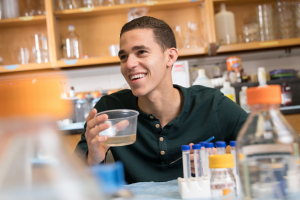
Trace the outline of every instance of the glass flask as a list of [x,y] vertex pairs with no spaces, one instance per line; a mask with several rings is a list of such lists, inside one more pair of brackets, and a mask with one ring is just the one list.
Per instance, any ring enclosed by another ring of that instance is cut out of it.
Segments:
[[86,200],[86,199],[95,200],[104,199],[101,193],[97,182],[81,162],[71,155],[61,143],[60,136],[57,131],[56,121],[65,118],[71,114],[71,106],[64,100],[60,99],[61,89],[59,83],[63,78],[59,77],[52,72],[44,72],[34,73],[26,73],[3,76],[0,82],[0,93],[7,94],[0,98],[0,150],[0,199],[11,200],[15,200],[19,199],[26,200],[63,200],[67,199]]
[[298,199],[299,193],[299,179],[297,165],[299,154],[299,135],[289,124],[280,112],[279,108],[281,101],[281,89],[279,85],[270,85],[272,86],[254,87],[247,90],[248,105],[250,105],[251,113],[238,135],[237,142],[237,151],[241,184],[243,186],[244,196],[247,199]]
[[67,58],[69,59],[73,59],[80,58],[81,54],[81,41],[76,32],[75,31],[75,27],[73,25],[69,25],[68,28],[69,31],[66,38],[66,50]]

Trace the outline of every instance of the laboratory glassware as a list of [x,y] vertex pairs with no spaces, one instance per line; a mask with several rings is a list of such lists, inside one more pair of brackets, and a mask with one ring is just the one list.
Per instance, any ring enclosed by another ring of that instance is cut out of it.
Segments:
[[88,103],[85,98],[85,94],[83,93],[76,94],[78,99],[75,104],[76,121],[77,122],[85,122],[87,117],[88,116],[90,111],[90,107]]
[[182,153],[183,169],[184,180],[187,185],[188,188],[191,188],[191,179],[190,181],[191,176],[191,172],[190,157],[190,146],[188,145],[182,145],[181,147]]
[[73,9],[80,8],[81,6],[81,1],[79,0],[64,0],[64,9]]
[[68,28],[68,33],[66,39],[66,49],[67,59],[76,59],[80,58],[81,54],[81,42],[79,37],[75,31],[75,27],[73,25],[69,25]]
[[35,61],[38,63],[45,63],[49,62],[49,58],[48,45],[47,37],[44,34],[40,33],[36,33],[34,36],[35,41],[35,45],[33,51],[35,55]]
[[215,143],[217,150],[217,154],[225,154],[226,153],[225,150],[226,146],[226,142],[222,141],[216,141]]
[[3,18],[16,18],[20,16],[19,9],[19,1],[17,0],[2,0],[3,12]]
[[256,10],[258,26],[259,26],[259,32],[258,36],[260,41],[265,41],[274,40],[275,38],[275,28],[273,16],[274,15],[273,11],[274,12],[272,5],[273,4],[262,4],[257,6]]
[[194,158],[195,172],[195,176],[197,181],[200,181],[200,179],[202,175],[202,171],[201,156],[200,154],[201,146],[200,144],[196,144],[192,146]]
[[277,9],[279,24],[278,22],[281,39],[286,39],[295,37],[295,24],[294,22],[295,20],[292,6],[292,2],[287,0],[277,0]]
[[279,85],[266,85],[247,89],[248,104],[250,105],[251,113],[238,134],[237,143],[237,151],[240,177],[244,192],[244,197],[248,199],[256,198],[259,199],[295,199],[294,195],[299,196],[299,179],[295,180],[298,175],[297,164],[299,157],[299,144],[300,140],[298,134],[281,114],[279,109],[281,101],[281,89]]

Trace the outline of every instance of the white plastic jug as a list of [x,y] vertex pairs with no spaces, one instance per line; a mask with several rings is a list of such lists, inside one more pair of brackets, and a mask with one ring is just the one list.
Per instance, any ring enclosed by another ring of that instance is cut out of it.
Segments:
[[232,12],[226,11],[226,7],[224,3],[222,3],[220,8],[220,12],[215,15],[215,21],[217,40],[220,45],[228,44],[232,44],[237,42],[237,40],[235,24],[234,14]]

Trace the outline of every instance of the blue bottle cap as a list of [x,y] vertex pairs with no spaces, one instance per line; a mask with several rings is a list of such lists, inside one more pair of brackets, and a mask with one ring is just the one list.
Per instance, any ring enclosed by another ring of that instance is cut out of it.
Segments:
[[192,146],[193,151],[195,149],[201,149],[201,145],[200,144],[196,144]]
[[231,147],[236,147],[236,143],[238,142],[234,141],[230,141],[230,143],[229,143]]
[[222,141],[218,141],[216,142],[215,143],[216,147],[219,148],[226,148],[226,142]]
[[205,143],[205,148],[213,148],[214,146],[214,144],[212,143]]
[[200,143],[201,147],[205,147],[205,143],[207,142],[200,142],[199,145]]
[[182,145],[181,148],[182,152],[184,150],[190,150],[190,146],[188,145]]

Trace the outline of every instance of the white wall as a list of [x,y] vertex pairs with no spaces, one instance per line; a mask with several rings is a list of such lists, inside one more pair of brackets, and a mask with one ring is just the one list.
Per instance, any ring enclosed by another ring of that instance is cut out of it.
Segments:
[[[212,77],[212,68],[214,63],[220,63],[224,70],[226,67],[226,58],[230,56],[237,55],[241,56],[242,60],[242,64],[244,68],[245,73],[248,75],[257,74],[257,67],[265,67],[267,72],[276,69],[296,69],[300,70],[300,49],[294,48],[296,49],[292,49],[291,53],[286,53],[284,49],[279,50],[265,51],[253,53],[245,53],[229,55],[225,55],[205,57],[197,59],[188,59],[190,68],[191,66],[196,65],[200,68],[206,69],[206,73],[208,77]],[[64,71],[70,79],[66,83],[68,89],[72,86],[74,86],[76,92],[80,92],[91,91],[101,88],[102,90],[106,90],[120,88],[126,86],[128,86],[125,80],[120,71],[120,66],[116,65],[117,66],[98,67],[79,69],[66,70]]]

